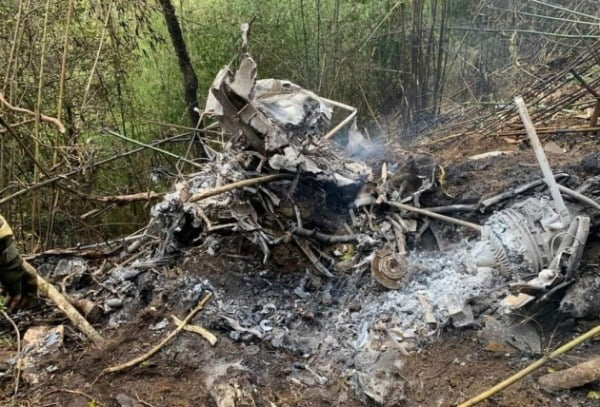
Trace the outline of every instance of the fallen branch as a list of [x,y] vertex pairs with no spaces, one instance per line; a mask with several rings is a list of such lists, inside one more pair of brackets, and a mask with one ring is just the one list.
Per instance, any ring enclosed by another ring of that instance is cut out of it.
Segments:
[[201,310],[211,297],[212,293],[208,292],[199,302],[197,306],[186,316],[180,325],[158,344],[144,354],[126,363],[103,369],[103,373],[112,373],[121,371],[134,366],[146,360],[156,353],[167,343],[181,332],[192,318]]
[[[34,117],[38,114],[30,110],[12,105],[7,101],[2,93],[0,93],[0,102],[6,106],[10,110],[21,113],[25,113]],[[61,121],[56,118],[51,117],[40,113],[40,120],[50,123],[56,126],[61,133],[65,133],[66,130],[64,126]]]
[[36,269],[24,259],[23,264],[25,270],[28,274],[36,279],[39,292],[55,303],[60,310],[62,310],[72,323],[87,337],[89,338],[96,347],[101,348],[105,345],[105,341],[101,336],[78,311],[74,308],[66,297],[62,294],[50,283],[38,274]]
[[162,194],[152,191],[144,192],[124,195],[118,195],[95,197],[93,198],[94,200],[106,203],[126,203],[142,201],[147,201],[155,199],[162,198],[164,194]]
[[600,357],[596,357],[592,359],[567,369],[545,375],[539,378],[540,385],[550,390],[555,390],[570,389],[576,387],[582,386],[586,384],[600,379]]
[[272,181],[292,177],[288,174],[273,174],[260,177],[242,180],[221,186],[209,189],[196,193],[189,198],[187,202],[195,202],[214,196],[233,190],[249,186],[267,183]]
[[492,396],[525,377],[545,364],[562,354],[572,349],[576,346],[593,337],[600,334],[600,324],[594,328],[570,341],[546,356],[529,365],[529,366],[498,384],[490,389],[467,401],[459,405],[458,407],[468,407],[473,406],[486,399]]
[[[183,329],[189,332],[195,333],[201,336],[209,342],[213,347],[217,342],[217,337],[209,331],[201,326],[195,325],[186,325]],[[182,321],[174,315],[170,315],[177,327],[178,327],[184,323]]]

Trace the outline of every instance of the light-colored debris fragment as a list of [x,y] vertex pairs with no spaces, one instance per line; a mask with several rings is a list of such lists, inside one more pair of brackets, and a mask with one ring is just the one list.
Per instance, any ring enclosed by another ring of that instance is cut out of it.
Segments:
[[466,304],[464,300],[459,300],[453,293],[448,293],[445,297],[446,305],[448,314],[452,321],[454,327],[461,328],[473,325],[475,322],[471,306]]
[[[197,325],[187,324],[184,328],[184,330],[195,333],[201,336],[209,342],[212,347],[217,343],[217,337],[212,333],[206,329],[202,327]],[[182,325],[182,321],[174,315],[170,315],[177,327],[178,326]]]
[[64,337],[64,325],[59,325],[54,327],[48,326],[40,326],[29,328],[25,333],[23,340],[23,345],[21,365],[22,376],[25,381],[31,385],[35,385],[47,379],[47,373],[42,369],[43,363],[47,360],[50,355],[55,354],[62,348]]

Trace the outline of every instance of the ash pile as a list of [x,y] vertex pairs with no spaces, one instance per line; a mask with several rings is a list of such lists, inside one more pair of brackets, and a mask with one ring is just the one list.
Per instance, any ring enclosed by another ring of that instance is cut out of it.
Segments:
[[[403,358],[448,329],[477,329],[486,348],[539,354],[546,345],[546,334],[556,329],[557,314],[579,318],[597,314],[599,301],[597,277],[582,277],[578,268],[593,220],[600,212],[600,205],[583,194],[598,191],[598,179],[592,178],[574,191],[556,181],[572,178],[567,174],[553,174],[541,149],[532,141],[544,178],[517,187],[496,196],[475,202],[457,202],[443,191],[443,169],[430,154],[395,155],[362,134],[355,124],[355,108],[326,99],[285,80],[256,80],[257,67],[250,54],[244,54],[235,73],[227,66],[217,75],[211,87],[204,116],[213,118],[229,137],[221,149],[203,145],[207,159],[201,170],[185,176],[152,210],[152,220],[146,231],[132,242],[127,255],[140,251],[138,260],[110,269],[97,294],[85,294],[102,308],[113,326],[129,320],[139,309],[173,297],[181,309],[190,309],[207,289],[217,299],[202,312],[202,326],[239,343],[260,343],[295,354],[301,362],[290,371],[290,380],[309,385],[322,385],[336,377],[345,376],[359,397],[390,406],[404,399],[401,376]],[[212,270],[202,276],[159,272],[162,265],[184,263]],[[233,287],[220,283],[224,272],[238,276],[239,284]],[[74,275],[64,263],[53,272],[57,277]],[[331,123],[339,110],[348,115],[335,126]],[[169,319],[151,326],[158,331],[168,328]],[[463,212],[468,221],[449,216]],[[523,121],[528,119],[523,105]]]

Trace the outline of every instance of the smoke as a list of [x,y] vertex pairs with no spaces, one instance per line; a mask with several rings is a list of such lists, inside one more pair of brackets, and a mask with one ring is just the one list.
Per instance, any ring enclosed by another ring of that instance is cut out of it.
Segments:
[[373,160],[379,160],[385,151],[385,147],[379,140],[382,138],[378,137],[374,140],[368,140],[358,128],[355,120],[348,131],[347,138],[347,143],[345,147],[345,152],[349,158],[362,161]]

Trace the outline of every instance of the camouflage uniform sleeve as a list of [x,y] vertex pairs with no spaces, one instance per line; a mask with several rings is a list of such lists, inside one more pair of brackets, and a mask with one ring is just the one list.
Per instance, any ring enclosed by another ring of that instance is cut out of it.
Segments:
[[16,247],[13,236],[13,233],[9,225],[4,218],[0,214],[0,281],[7,291],[11,294],[20,294],[24,271],[22,265],[22,259]]

